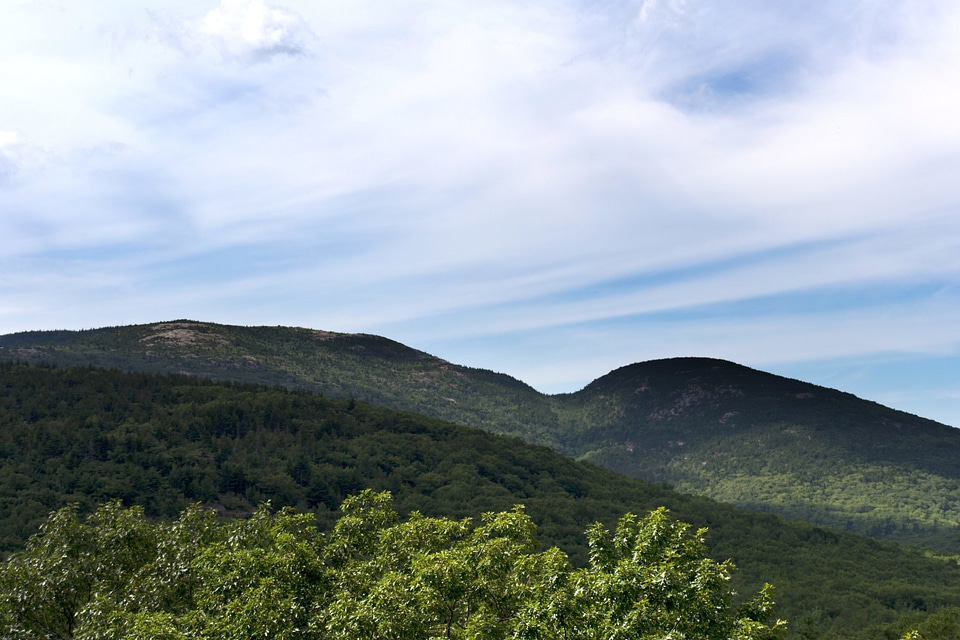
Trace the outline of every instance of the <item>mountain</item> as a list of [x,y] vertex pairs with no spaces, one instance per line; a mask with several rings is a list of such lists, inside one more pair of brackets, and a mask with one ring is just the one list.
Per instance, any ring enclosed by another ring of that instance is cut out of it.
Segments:
[[364,334],[349,334],[290,327],[242,327],[181,320],[170,322],[79,331],[29,332],[0,336],[0,358],[71,365],[87,365],[152,373],[181,373],[219,380],[257,383],[313,391],[329,397],[353,398],[376,404],[416,412],[492,431],[517,435],[529,441],[556,447],[557,418],[546,397],[527,385],[507,375],[456,365],[386,338]]
[[35,362],[90,365],[156,373],[182,373],[220,380],[261,383],[320,392],[329,397],[353,398],[522,438],[630,475],[741,506],[855,532],[960,554],[960,431],[836,391],[714,359],[680,358],[633,364],[610,373],[575,393],[548,396],[507,375],[456,365],[382,337],[279,327],[242,327],[183,321],[72,332],[33,332],[0,336],[0,357]]
[[776,585],[777,615],[790,619],[793,638],[896,638],[897,626],[930,615],[950,615],[960,604],[960,569],[956,562],[889,543],[739,509],[701,497],[686,495],[566,457],[548,448],[419,415],[348,400],[249,384],[219,383],[178,375],[161,376],[85,367],[58,367],[7,362],[0,366],[0,541],[7,550],[17,548],[49,511],[75,501],[84,513],[112,497],[143,506],[149,516],[172,517],[188,504],[199,500],[229,515],[244,516],[262,500],[315,513],[322,527],[331,525],[341,499],[365,487],[392,491],[398,511],[461,518],[523,504],[537,525],[541,542],[562,547],[576,563],[586,563],[583,530],[595,520],[610,526],[625,512],[643,513],[665,504],[676,518],[710,530],[707,538],[710,555],[735,561],[734,585],[741,594],[755,593],[767,581]]
[[694,492],[751,509],[767,511],[878,537],[960,553],[960,430],[885,407],[842,392],[765,373],[725,361],[697,358],[682,358],[633,364],[605,375],[577,393],[559,397],[562,446],[582,458],[630,475],[671,484],[679,490]]

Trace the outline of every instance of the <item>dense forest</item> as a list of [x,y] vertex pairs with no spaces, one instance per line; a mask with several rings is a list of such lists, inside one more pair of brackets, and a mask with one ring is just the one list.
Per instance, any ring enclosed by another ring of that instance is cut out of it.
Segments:
[[772,582],[778,603],[775,615],[789,620],[791,637],[896,638],[908,625],[935,624],[947,630],[954,606],[960,608],[960,572],[955,561],[848,534],[750,512],[632,479],[521,441],[414,414],[282,388],[218,383],[185,376],[159,376],[83,367],[60,368],[9,362],[0,364],[0,538],[7,552],[21,553],[25,541],[55,511],[74,502],[80,518],[114,498],[126,506],[140,506],[149,521],[172,522],[194,503],[201,503],[229,518],[248,518],[263,501],[312,515],[320,531],[333,531],[345,499],[365,489],[391,492],[399,513],[419,512],[426,517],[480,520],[484,512],[508,512],[520,503],[537,528],[538,552],[557,545],[577,568],[590,566],[590,550],[583,533],[595,521],[610,529],[626,513],[645,514],[665,505],[676,519],[706,528],[707,554],[717,560],[731,559],[738,568],[731,580],[737,606]]
[[0,336],[0,357],[34,362],[101,366],[155,373],[184,373],[216,380],[258,383],[323,393],[327,397],[352,398],[513,436],[639,478],[734,504],[866,535],[926,547],[945,554],[960,554],[960,431],[838,392],[718,360],[681,358],[634,364],[609,373],[576,393],[547,396],[506,375],[456,365],[382,337],[283,327],[238,327],[185,321],[81,331],[33,332]]

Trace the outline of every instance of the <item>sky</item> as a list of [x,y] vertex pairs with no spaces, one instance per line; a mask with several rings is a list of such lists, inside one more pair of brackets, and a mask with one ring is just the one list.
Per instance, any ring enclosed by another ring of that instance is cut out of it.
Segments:
[[575,391],[608,371],[637,361],[676,356],[711,356],[836,388],[960,428],[960,3],[881,0],[815,2],[754,0],[487,0],[477,3],[424,0],[4,0],[0,27],[0,334],[43,329],[83,329],[185,318],[238,325],[282,325],[383,335],[456,363],[508,373],[547,393]]

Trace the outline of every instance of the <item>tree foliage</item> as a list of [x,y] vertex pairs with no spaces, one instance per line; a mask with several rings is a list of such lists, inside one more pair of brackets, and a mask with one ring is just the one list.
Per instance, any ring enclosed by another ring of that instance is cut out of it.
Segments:
[[534,525],[519,505],[510,511],[485,514],[477,527],[470,519],[428,518],[415,511],[403,523],[393,508],[389,493],[366,490],[344,501],[340,520],[327,536],[318,530],[311,516],[284,509],[274,514],[264,505],[247,520],[222,521],[197,507],[186,509],[174,523],[150,523],[140,508],[125,509],[117,502],[107,503],[83,520],[71,506],[54,512],[36,535],[0,568],[0,637],[15,639],[169,639],[202,638],[428,639],[432,638],[554,640],[573,638],[592,640],[675,638],[755,640],[779,636],[785,623],[769,621],[771,603],[766,589],[745,605],[733,609],[728,579],[732,566],[706,558],[702,529],[691,536],[687,525],[674,522],[662,508],[643,518],[624,515],[612,536],[599,523],[588,530],[591,565],[576,570],[558,548],[538,551]]

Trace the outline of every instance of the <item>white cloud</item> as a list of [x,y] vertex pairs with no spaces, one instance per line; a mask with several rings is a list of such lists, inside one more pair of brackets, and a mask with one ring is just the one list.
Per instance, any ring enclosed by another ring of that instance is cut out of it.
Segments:
[[269,4],[263,0],[221,0],[219,6],[207,13],[203,21],[202,31],[215,40],[225,55],[244,60],[265,60],[278,55],[300,56],[306,53],[310,32],[306,24],[295,12]]
[[[0,186],[8,180],[18,171],[18,164],[14,156],[15,147],[19,146],[20,140],[16,132],[12,131],[4,131],[0,130]],[[8,147],[5,151],[4,147]]]
[[[914,350],[924,345],[895,333],[910,322],[882,322],[872,309],[856,317],[878,342],[849,340],[855,323],[788,321],[772,312],[755,328],[761,350],[731,336],[736,320],[657,325],[624,356],[615,346],[624,339],[601,323],[798,292],[916,283],[948,288],[957,282],[960,131],[958,11],[926,9],[906,0],[851,0],[821,4],[658,0],[598,3],[496,1],[453,4],[431,0],[367,1],[170,0],[159,10],[128,0],[85,4],[23,4],[0,23],[0,189],[0,268],[13,306],[0,311],[0,331],[34,328],[41,314],[54,323],[66,310],[86,326],[178,316],[398,332],[415,339],[484,340],[484,365],[505,370],[517,346],[499,346],[506,335],[541,335],[528,359],[568,352],[556,370],[574,371],[579,363],[644,357],[718,342],[729,357],[799,357],[790,344],[876,347],[882,339]],[[941,348],[952,334],[948,300],[931,312],[924,331]],[[610,359],[563,351],[572,327],[590,327],[578,336]],[[776,256],[779,247],[820,247]]]

